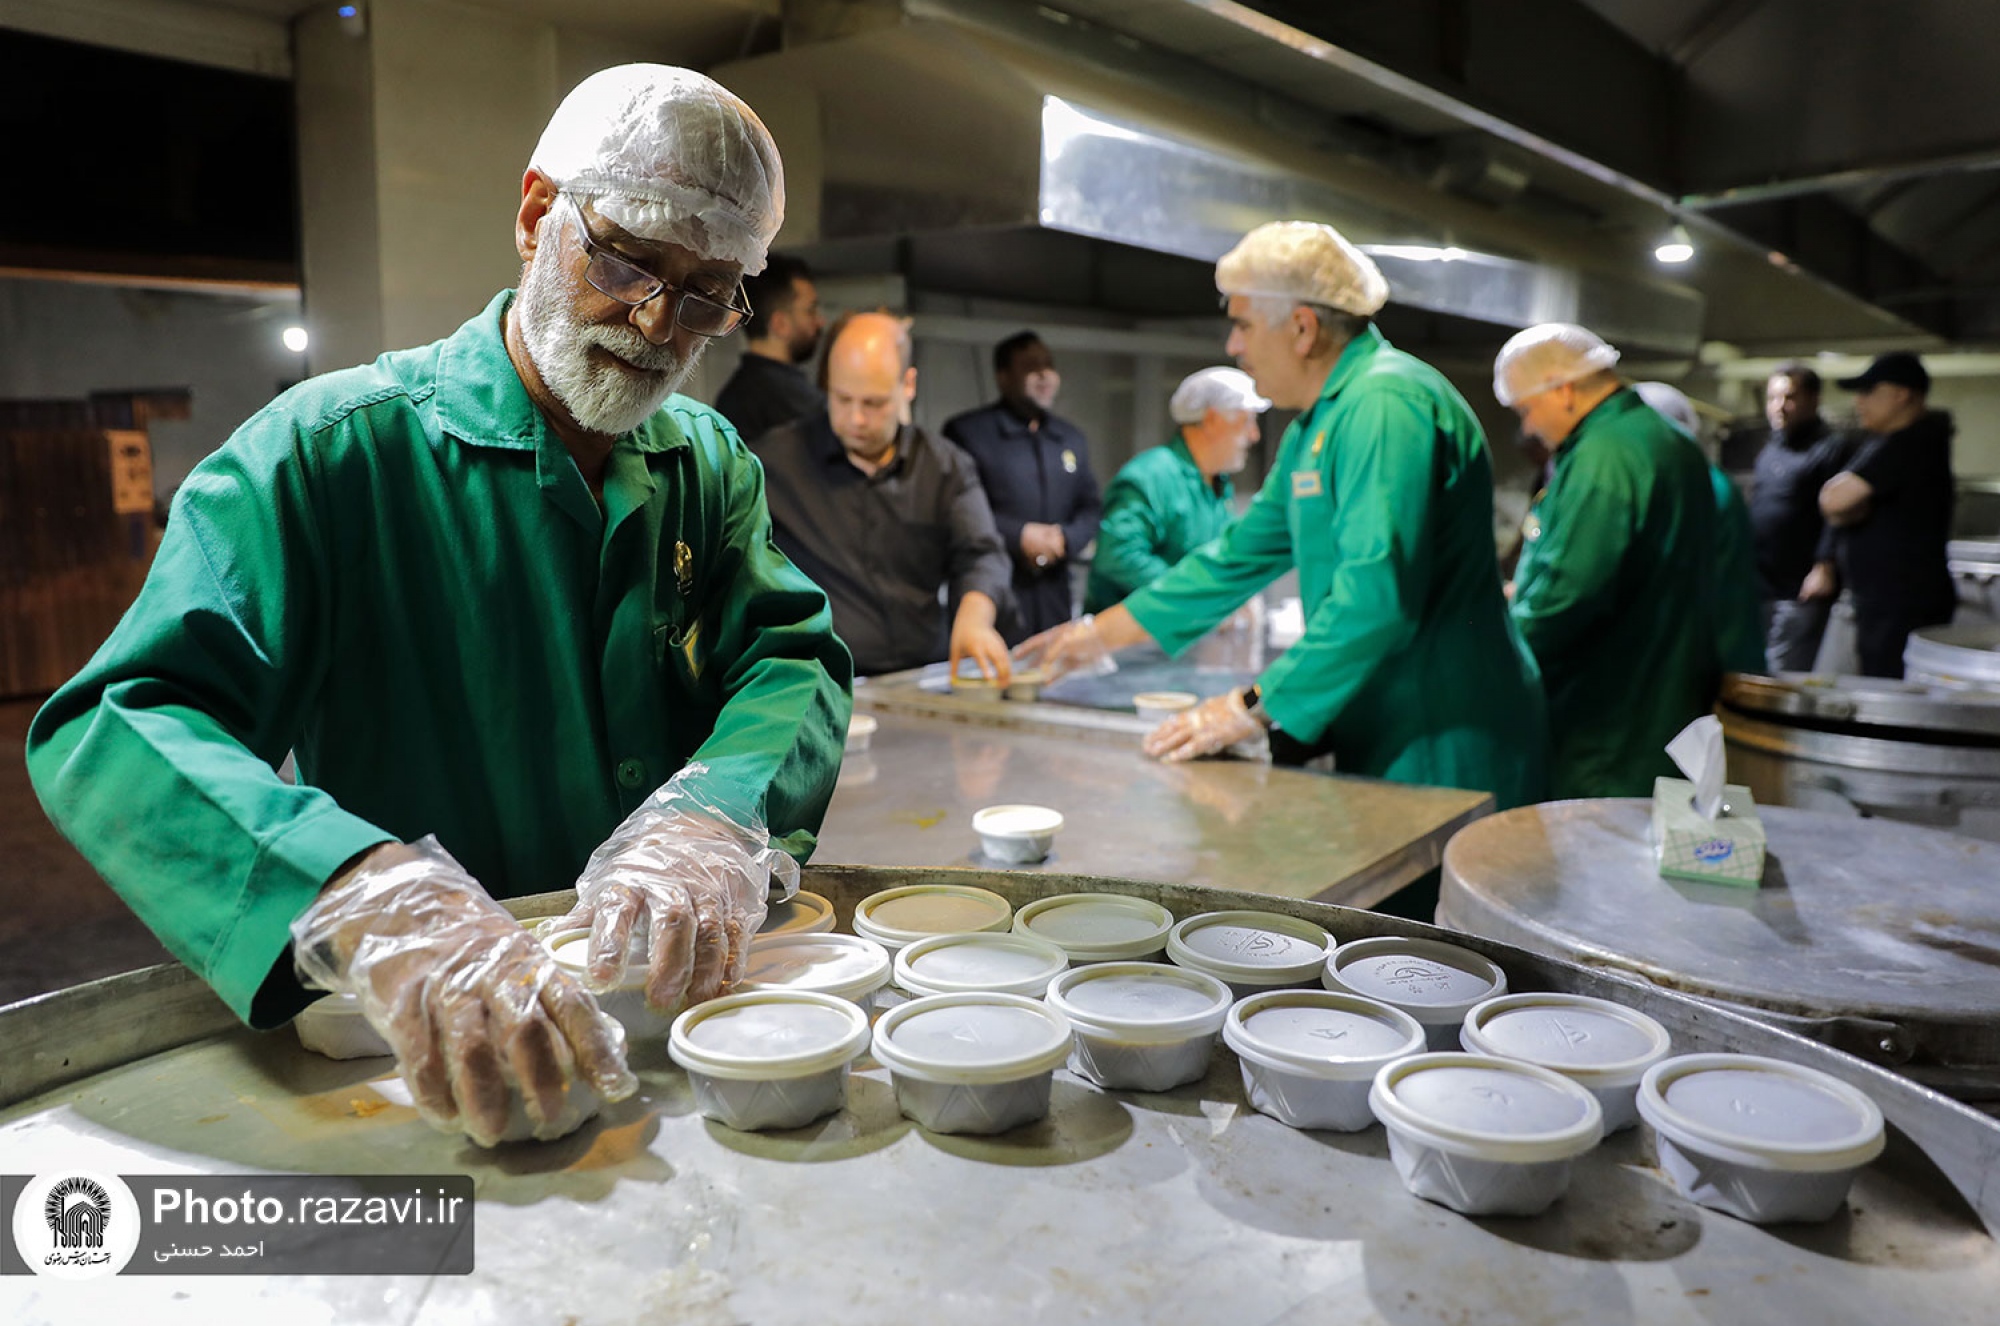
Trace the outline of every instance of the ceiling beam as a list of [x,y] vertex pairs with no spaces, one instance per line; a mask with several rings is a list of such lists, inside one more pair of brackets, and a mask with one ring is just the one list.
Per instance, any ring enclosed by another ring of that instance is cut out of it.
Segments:
[[1784,179],[1778,179],[1682,196],[1679,204],[1690,209],[1701,210],[1772,201],[1938,175],[2000,170],[2000,144],[1989,144],[1961,151],[1894,162],[1885,162]]

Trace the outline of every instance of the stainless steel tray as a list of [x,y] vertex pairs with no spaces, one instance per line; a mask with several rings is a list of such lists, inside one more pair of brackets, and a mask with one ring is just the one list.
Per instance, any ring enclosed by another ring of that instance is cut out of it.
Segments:
[[[1990,1321],[2000,1286],[2000,1125],[1935,1093],[1836,1051],[1703,1003],[1499,944],[1348,909],[1200,888],[1002,872],[822,868],[808,871],[806,886],[833,899],[843,929],[857,899],[877,889],[944,876],[993,888],[1017,903],[1086,887],[1156,898],[1179,915],[1231,906],[1309,916],[1345,939],[1377,934],[1440,934],[1495,957],[1516,987],[1565,989],[1623,1000],[1662,1020],[1682,1048],[1770,1053],[1829,1071],[1869,1092],[1895,1126],[1891,1149],[1859,1177],[1847,1213],[1821,1225],[1763,1229],[1693,1206],[1671,1192],[1637,1133],[1621,1134],[1578,1164],[1568,1196],[1540,1218],[1468,1220],[1403,1192],[1377,1128],[1354,1136],[1295,1132],[1245,1107],[1233,1057],[1221,1048],[1205,1081],[1165,1094],[1102,1093],[1059,1072],[1049,1120],[991,1140],[928,1135],[899,1117],[884,1071],[864,1063],[846,1111],[799,1132],[745,1136],[698,1119],[684,1077],[657,1055],[641,1054],[642,1092],[563,1142],[480,1152],[377,1100],[368,1083],[390,1071],[386,1060],[331,1062],[300,1052],[291,1034],[243,1031],[187,972],[170,967],[110,979],[0,1010],[0,1168],[13,1173],[81,1163],[117,1171],[470,1173],[478,1184],[478,1272],[468,1277],[157,1278],[70,1285],[14,1277],[0,1282],[0,1320],[43,1321],[636,1322],[1651,1322]],[[522,916],[562,911],[566,895],[516,903]]]

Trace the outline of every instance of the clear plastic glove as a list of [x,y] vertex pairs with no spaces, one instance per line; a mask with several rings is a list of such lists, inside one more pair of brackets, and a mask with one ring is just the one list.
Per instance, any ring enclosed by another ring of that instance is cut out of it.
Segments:
[[1244,704],[1241,690],[1233,688],[1227,692],[1204,701],[1195,707],[1173,715],[1158,726],[1144,739],[1143,751],[1173,764],[1213,754],[1262,734],[1264,729]]
[[647,956],[646,1002],[663,1015],[712,998],[741,978],[750,944],[766,916],[768,890],[774,875],[781,880],[785,897],[797,889],[797,865],[787,854],[770,846],[761,818],[752,810],[720,806],[696,789],[709,770],[700,764],[687,766],[637,808],[593,854],[577,884],[578,902],[558,928],[589,926],[591,933],[585,965],[585,985],[602,992],[618,984],[626,966],[628,946],[637,935]]
[[1031,637],[1013,650],[1013,661],[1025,668],[1038,668],[1045,673],[1045,684],[1069,674],[1103,675],[1118,671],[1112,648],[1100,632],[1094,614],[1087,614]]
[[537,1138],[561,1135],[566,1094],[579,1075],[605,1100],[623,1099],[638,1088],[625,1060],[622,1030],[580,985],[560,971],[547,949],[486,893],[432,837],[413,845],[391,844],[377,849],[328,887],[291,926],[297,970],[308,983],[357,997],[367,1019],[390,1045],[420,1114],[441,1130],[461,1130],[481,1145],[493,1146],[507,1129],[516,1090]]

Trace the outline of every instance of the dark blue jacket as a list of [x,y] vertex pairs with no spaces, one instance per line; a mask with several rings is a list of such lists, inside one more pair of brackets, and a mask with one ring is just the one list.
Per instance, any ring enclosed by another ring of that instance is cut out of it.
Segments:
[[[953,417],[944,425],[943,434],[973,456],[997,525],[1011,558],[1018,622],[1007,638],[1010,644],[1070,619],[1073,611],[1068,559],[1078,557],[1097,535],[1102,508],[1099,486],[1090,465],[1087,440],[1079,428],[1060,416],[1048,414],[1032,425],[1000,401]],[[1020,539],[1023,525],[1030,522],[1060,525],[1069,556],[1039,568],[1021,552]]]

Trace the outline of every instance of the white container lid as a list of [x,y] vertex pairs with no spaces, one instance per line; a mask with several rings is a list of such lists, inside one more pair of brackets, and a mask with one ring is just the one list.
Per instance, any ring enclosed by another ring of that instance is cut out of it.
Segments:
[[1233,998],[1230,988],[1215,977],[1194,970],[1143,962],[1112,962],[1071,969],[1051,982],[1045,998],[1068,1018],[1078,1031],[1131,1042],[1164,1044],[1212,1035],[1221,1028]]
[[1473,1006],[1506,992],[1506,978],[1500,968],[1485,957],[1461,947],[1427,939],[1386,936],[1352,941],[1337,948],[1326,964],[1327,985],[1411,1011],[1426,1023],[1459,1022]]
[[1647,1069],[1670,1053],[1671,1043],[1666,1029],[1648,1015],[1606,1000],[1564,993],[1526,993],[1501,996],[1481,1003],[1467,1014],[1460,1038],[1468,1051],[1524,1061],[1551,1068],[1591,1087],[1635,1085]]
[[1007,930],[1012,918],[1012,906],[997,893],[971,886],[939,883],[906,886],[882,891],[864,898],[856,907],[852,925],[855,933],[879,941],[893,950],[934,934]]
[[1130,960],[1157,953],[1164,949],[1175,919],[1166,908],[1147,899],[1104,893],[1054,895],[1028,904],[1014,913],[1013,930],[1059,945],[1073,960],[1094,962]]
[[859,1001],[884,986],[891,976],[890,952],[875,941],[861,937],[829,933],[767,934],[752,940],[743,978],[737,991],[791,990],[818,993]]
[[1596,1098],[1580,1084],[1549,1069],[1518,1061],[1464,1053],[1429,1053],[1397,1060],[1381,1070],[1370,1093],[1370,1104],[1378,1119],[1414,1135],[1419,1141],[1449,1152],[1500,1163],[1539,1163],[1571,1158],[1593,1148],[1603,1135],[1602,1110]]
[[[542,939],[558,967],[567,974],[581,980],[585,972],[591,934],[590,929],[572,929],[549,934]],[[626,963],[618,985],[624,987],[644,985],[648,968],[647,934],[642,928],[636,926],[627,948]]]
[[1018,996],[988,993],[963,993],[923,997],[892,1008],[876,1022],[872,1052],[876,1060],[896,1073],[944,1084],[983,1085],[1014,1081],[1054,1070],[1067,1060],[1072,1040],[1070,1024],[1061,1012],[1040,1001]]
[[1166,953],[1173,962],[1235,983],[1279,985],[1316,978],[1334,946],[1329,933],[1312,922],[1280,914],[1256,911],[1224,911],[1200,914],[1180,921],[1170,932]]
[[903,989],[919,996],[978,991],[988,991],[1041,998],[1053,978],[1068,969],[1069,955],[1058,946],[1032,936],[1009,933],[975,932],[931,936],[905,946],[894,956],[894,980]]
[[1063,827],[1064,819],[1061,813],[1051,808],[1028,804],[1005,804],[982,808],[972,816],[972,825],[976,833],[1003,838],[1021,838],[1055,833]]
[[1856,1088],[1814,1069],[1758,1056],[1710,1053],[1681,1056],[1657,1063],[1643,1077],[1637,1102],[1642,1117],[1668,1138],[1693,1150],[1766,1169],[1815,1172],[1859,1167],[1878,1156],[1885,1146],[1884,1117],[1875,1102]]
[[1238,1055],[1280,1070],[1330,1080],[1369,1080],[1386,1063],[1423,1050],[1425,1031],[1411,1015],[1372,1000],[1343,993],[1318,990],[1283,990],[1248,996],[1231,1008],[1223,1028],[1225,1041]]
[[1180,691],[1152,691],[1137,693],[1133,698],[1134,707],[1161,710],[1183,710],[1199,705],[1201,697],[1193,693]]
[[869,1037],[868,1018],[854,1002],[826,995],[793,991],[762,991],[731,995],[692,1007],[676,1017],[669,1033],[669,1053],[677,1064],[707,1076],[731,1080],[778,1080],[811,1076],[841,1068],[866,1050]]
[[771,902],[766,917],[758,932],[759,936],[807,933],[824,933],[833,930],[835,923],[834,907],[829,900],[815,893],[801,890],[788,900]]

